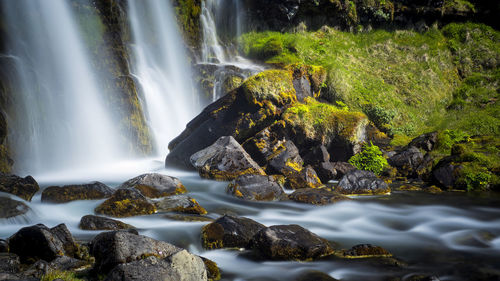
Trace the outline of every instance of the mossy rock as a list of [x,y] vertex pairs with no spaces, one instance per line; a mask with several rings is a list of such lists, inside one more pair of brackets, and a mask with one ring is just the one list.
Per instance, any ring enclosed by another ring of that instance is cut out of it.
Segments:
[[285,172],[285,187],[289,189],[315,188],[323,186],[322,182],[320,180],[315,171],[311,166],[308,166],[299,171]]
[[219,268],[217,264],[213,261],[209,259],[202,257],[201,258],[205,265],[205,267],[207,271],[207,276],[209,281],[216,281],[221,279],[221,273]]
[[41,202],[64,203],[76,200],[94,200],[106,198],[110,197],[113,193],[112,189],[106,185],[100,182],[93,182],[93,183],[77,185],[53,186],[47,187],[42,193]]
[[7,197],[0,197],[0,219],[10,218],[22,215],[28,212],[30,209],[27,205],[20,201],[14,200]]
[[206,249],[231,248],[246,248],[253,235],[266,226],[247,218],[225,215],[213,222],[204,226],[201,231],[202,242],[202,246]]
[[347,200],[351,200],[348,197],[332,191],[331,189],[325,188],[304,188],[295,191],[289,195],[289,199],[296,202],[301,203],[316,205],[326,205],[335,203]]
[[341,194],[350,195],[382,195],[389,194],[391,191],[390,187],[382,180],[377,177],[373,172],[360,170],[353,170],[346,173],[340,181],[338,185],[333,189]]
[[185,187],[178,178],[156,173],[147,173],[128,180],[120,185],[120,188],[133,188],[139,190],[141,194],[149,198],[157,198],[174,195],[182,194],[187,192]]
[[270,101],[276,106],[281,107],[296,101],[295,90],[293,86],[293,76],[289,71],[281,70],[267,70],[251,77],[245,81],[241,87],[241,89],[245,96],[249,104],[259,105],[263,106],[265,101]]
[[147,215],[152,214],[156,212],[156,207],[146,198],[137,190],[133,189],[118,189],[111,197],[95,208],[95,212],[98,214],[102,214],[115,217],[126,217],[142,215]]
[[172,196],[166,197],[159,201],[155,202],[155,205],[158,212],[176,212],[190,214],[203,215],[208,213],[194,198],[184,195],[174,195]]
[[279,180],[279,178],[274,176],[252,175],[244,175],[238,177],[228,185],[226,191],[234,196],[244,200],[255,201],[275,201],[283,199],[286,196],[283,190],[283,187]]
[[10,193],[22,198],[30,202],[35,193],[39,190],[39,186],[35,179],[31,176],[27,176],[24,178],[11,174],[0,173],[0,191]]
[[87,215],[82,217],[79,224],[79,228],[86,230],[110,230],[131,229],[135,229],[132,225],[127,224],[120,221],[108,218],[91,215]]
[[343,257],[346,258],[371,258],[378,257],[376,258],[385,257],[392,257],[392,254],[385,249],[379,246],[374,246],[370,244],[362,244],[354,246],[351,249],[344,251]]

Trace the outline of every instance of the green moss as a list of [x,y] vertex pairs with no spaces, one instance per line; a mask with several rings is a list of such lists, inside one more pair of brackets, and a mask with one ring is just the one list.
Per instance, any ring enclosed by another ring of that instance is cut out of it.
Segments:
[[387,160],[383,156],[383,155],[378,146],[374,145],[370,143],[363,146],[363,150],[359,153],[351,157],[348,162],[357,168],[361,170],[365,170],[370,171],[376,174],[380,174],[388,164]]
[[175,0],[174,3],[176,13],[178,22],[181,30],[185,39],[189,45],[195,48],[199,46],[200,30],[200,20],[199,22],[201,11],[201,0]]
[[248,102],[258,105],[262,107],[265,101],[270,101],[276,105],[282,106],[296,101],[295,90],[293,86],[291,73],[283,70],[267,70],[249,78],[243,84],[241,88]]
[[72,272],[68,271],[53,270],[48,273],[42,276],[41,281],[51,281],[55,279],[61,279],[65,281],[82,281],[87,279],[80,279],[77,273]]

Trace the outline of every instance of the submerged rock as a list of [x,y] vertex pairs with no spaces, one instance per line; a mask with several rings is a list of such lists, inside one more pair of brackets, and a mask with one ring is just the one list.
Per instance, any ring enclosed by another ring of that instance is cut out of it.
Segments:
[[154,203],[156,207],[158,212],[177,212],[191,214],[195,214],[202,215],[207,214],[207,211],[201,206],[199,204],[195,199],[186,195],[174,195],[162,199],[162,200]]
[[390,187],[382,180],[378,178],[373,172],[360,170],[352,170],[345,175],[341,180],[335,190],[336,191],[343,194],[358,195],[369,195],[386,194],[391,192]]
[[260,167],[232,136],[225,136],[220,138],[212,145],[192,155],[190,159],[192,164],[198,171],[201,177],[219,180],[230,180],[234,179],[238,176],[248,174],[252,174],[265,175],[265,172]]
[[13,194],[30,202],[34,194],[39,190],[39,186],[33,177],[29,176],[22,178],[18,176],[11,174],[0,173],[0,191],[8,193]]
[[82,217],[80,221],[79,227],[84,230],[113,230],[128,229],[132,229],[136,227],[130,225],[117,220],[112,219],[93,215],[87,215]]
[[282,185],[279,181],[276,176],[250,175],[244,175],[240,176],[230,183],[227,188],[227,192],[237,197],[245,200],[254,201],[273,201],[282,199],[284,195]]
[[160,241],[144,236],[135,234],[125,231],[113,231],[99,234],[91,241],[90,248],[90,252],[95,258],[95,262],[94,269],[100,273],[107,273],[118,265],[144,259],[144,257],[152,256],[160,259],[168,257],[182,250],[182,249],[168,243]]
[[249,246],[256,253],[264,258],[275,260],[303,260],[301,261],[316,259],[325,256],[330,255],[334,252],[328,241],[305,229],[298,225],[277,225],[262,229],[254,235],[249,244]]
[[251,238],[259,231],[265,227],[265,226],[248,218],[225,215],[224,216],[211,223],[204,226],[201,231],[202,239],[202,244],[205,249],[230,248],[246,248]]
[[324,188],[306,188],[300,189],[295,191],[289,195],[289,199],[296,202],[317,205],[325,205],[335,203],[340,201],[349,200],[349,198],[336,192],[331,191],[330,189]]
[[392,257],[392,254],[385,249],[379,246],[374,246],[370,244],[361,244],[353,246],[351,249],[344,251],[344,252],[343,256],[347,258],[363,258],[384,257]]
[[27,213],[30,209],[27,205],[20,201],[14,200],[7,197],[0,197],[0,218],[10,218],[18,216]]
[[102,183],[98,181],[87,184],[74,185],[56,186],[51,186],[46,188],[42,193],[41,200],[42,202],[63,203],[72,201],[77,200],[93,200],[106,198],[110,197],[113,193],[113,189]]
[[151,198],[156,198],[179,194],[186,193],[187,191],[183,184],[182,184],[178,178],[168,176],[156,173],[147,173],[149,174],[144,174],[131,179],[121,184],[119,188],[134,188],[138,190],[145,196]]
[[95,208],[95,212],[98,214],[102,214],[117,217],[125,217],[141,215],[145,215],[152,214],[156,212],[155,206],[136,189],[118,189],[111,197]]

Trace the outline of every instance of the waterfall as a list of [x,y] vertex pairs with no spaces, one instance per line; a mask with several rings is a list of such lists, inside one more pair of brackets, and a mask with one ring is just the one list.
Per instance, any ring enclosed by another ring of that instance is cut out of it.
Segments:
[[133,74],[139,82],[144,99],[144,107],[146,111],[147,119],[154,135],[158,155],[164,157],[168,151],[168,142],[178,135],[184,129],[186,125],[200,110],[192,84],[192,76],[187,57],[172,9],[169,1],[161,0],[136,1],[132,0],[128,2],[130,24],[132,28],[133,41],[132,45],[133,57],[131,64]]
[[8,33],[7,54],[14,62],[17,79],[17,83],[12,94],[12,104],[8,112],[10,146],[14,153],[15,164],[14,169],[19,173],[37,174],[98,165],[117,160],[121,151],[119,136],[111,119],[110,109],[103,104],[97,81],[92,72],[87,54],[75,19],[67,0],[16,0],[14,1],[1,1]]

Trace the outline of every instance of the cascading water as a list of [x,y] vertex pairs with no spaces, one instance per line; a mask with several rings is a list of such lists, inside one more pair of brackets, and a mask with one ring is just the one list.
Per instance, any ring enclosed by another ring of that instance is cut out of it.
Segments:
[[113,125],[109,111],[101,102],[98,85],[90,67],[90,63],[79,35],[79,31],[67,1],[61,0],[17,0],[0,2],[4,13],[8,32],[7,52],[14,62],[18,81],[12,99],[13,106],[9,111],[10,144],[15,154],[15,169],[19,174],[26,173],[37,174],[93,166],[116,160],[121,150],[118,135]]
[[133,42],[132,48],[133,52],[132,71],[139,81],[144,97],[144,106],[147,112],[147,119],[154,135],[158,156],[164,157],[166,155],[168,142],[178,135],[189,121],[199,110],[198,102],[191,82],[192,76],[182,42],[169,1],[155,0],[146,1],[128,1],[130,23],[132,28]]

